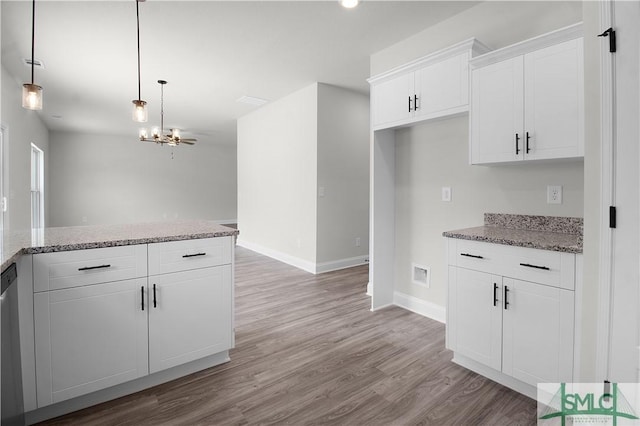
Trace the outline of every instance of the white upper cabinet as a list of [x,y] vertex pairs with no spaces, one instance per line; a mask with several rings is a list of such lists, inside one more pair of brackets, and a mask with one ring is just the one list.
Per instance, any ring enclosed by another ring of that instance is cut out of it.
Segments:
[[470,155],[472,164],[500,163],[528,160],[584,157],[584,152],[583,45],[581,23],[502,49],[471,59]]
[[377,130],[401,126],[424,120],[456,114],[467,111],[469,92],[468,61],[472,57],[490,50],[475,39],[470,39],[369,79],[371,86],[372,129]]

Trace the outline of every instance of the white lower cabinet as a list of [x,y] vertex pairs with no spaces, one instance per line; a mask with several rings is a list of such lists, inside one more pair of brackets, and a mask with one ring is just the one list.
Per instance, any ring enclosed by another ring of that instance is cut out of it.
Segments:
[[149,277],[150,296],[149,321],[149,368],[151,373],[159,371],[229,349],[233,346],[232,323],[231,288],[228,284],[231,280],[231,265],[214,267]]
[[148,365],[147,311],[143,309],[142,292],[146,292],[147,280],[143,278],[37,293],[34,296],[37,404],[41,407],[112,386],[147,375]]
[[[504,375],[534,387],[539,383],[571,382],[573,378],[574,338],[574,289],[574,284],[575,254],[552,252],[449,239],[449,283],[447,333],[447,347],[454,352],[454,358],[461,356],[488,367]],[[552,284],[522,280],[506,276],[519,272],[525,276],[543,274],[539,279]],[[554,277],[564,277],[556,284]],[[528,252],[531,260],[526,262]],[[545,256],[544,263],[539,260]]]
[[[37,408],[43,407],[107,388],[226,351],[234,346],[233,323],[233,241],[231,237],[216,238],[140,245],[133,248],[117,247],[104,249],[38,254],[33,256],[34,270],[44,272],[34,277],[34,320]],[[135,262],[144,266],[123,268],[116,260],[135,252]],[[132,279],[109,281],[119,270],[126,270]],[[47,279],[56,272],[55,289],[38,281]],[[147,276],[147,248],[151,275]],[[109,282],[98,282],[102,277]]]

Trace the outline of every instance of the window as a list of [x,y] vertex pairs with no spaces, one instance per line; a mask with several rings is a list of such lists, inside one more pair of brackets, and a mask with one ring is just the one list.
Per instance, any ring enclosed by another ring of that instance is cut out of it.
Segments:
[[32,229],[44,228],[44,152],[32,143],[31,147],[31,223]]

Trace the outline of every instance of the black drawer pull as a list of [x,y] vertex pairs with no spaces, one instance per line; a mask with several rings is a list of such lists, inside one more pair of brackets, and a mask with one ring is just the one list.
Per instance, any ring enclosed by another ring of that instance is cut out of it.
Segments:
[[494,307],[497,306],[498,299],[497,298],[497,293],[498,287],[497,283],[494,283],[493,296],[493,305]]
[[519,140],[520,138],[518,132],[517,134],[516,132],[515,137],[516,155],[519,155],[520,150],[519,147]]
[[155,309],[157,307],[156,292],[156,284],[153,284],[153,305]]
[[529,143],[530,137],[529,132],[526,132],[526,151],[524,151],[528,154],[530,151]]
[[460,255],[462,256],[474,258],[480,259],[484,259],[484,257],[479,255],[475,255],[466,253],[461,253]]
[[105,264],[103,265],[95,266],[78,268],[78,271],[82,271],[98,269],[109,268],[112,266],[109,264]]
[[144,311],[144,305],[145,307],[144,300],[144,286],[142,286],[141,289],[141,310]]
[[524,263],[520,263],[520,266],[528,267],[538,269],[545,270],[549,270],[551,269],[545,266],[541,266]]
[[408,112],[411,112],[413,110],[412,107],[412,99],[410,95],[408,98]]
[[417,95],[414,95],[414,109],[416,112],[419,108],[418,102],[419,98]]
[[181,256],[184,258],[188,258],[200,256],[204,256],[207,254],[203,252],[201,253],[192,254],[188,254]]
[[507,310],[510,303],[509,304],[508,298],[508,294],[509,290],[507,286],[505,284],[504,289],[504,309]]

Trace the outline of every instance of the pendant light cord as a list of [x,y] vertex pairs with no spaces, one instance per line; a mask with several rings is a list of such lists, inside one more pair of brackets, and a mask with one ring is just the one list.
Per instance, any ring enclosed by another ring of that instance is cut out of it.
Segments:
[[35,0],[33,0],[32,3],[32,43],[31,48],[32,46],[31,65],[31,83],[33,86],[34,82],[34,61],[35,39]]
[[166,82],[164,83],[160,83],[161,87],[161,130],[160,128],[161,133],[160,135],[162,141],[164,138],[164,109],[163,104],[164,106],[163,99],[163,89]]
[[141,86],[140,63],[140,36],[139,13],[139,0],[135,0],[136,2],[136,7],[137,29],[137,48],[138,70],[138,100],[141,100]]

